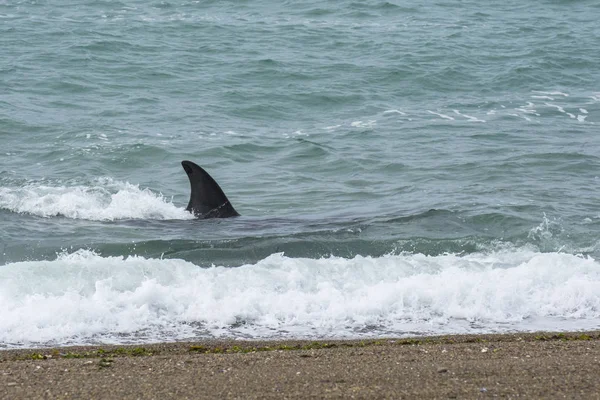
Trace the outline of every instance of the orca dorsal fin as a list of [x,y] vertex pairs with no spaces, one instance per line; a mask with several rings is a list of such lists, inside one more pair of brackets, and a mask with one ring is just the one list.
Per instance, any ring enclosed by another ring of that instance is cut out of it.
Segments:
[[202,168],[193,162],[187,161],[182,161],[182,165],[189,179],[191,187],[191,193],[189,203],[186,210],[193,213],[197,217],[202,219],[215,218],[225,218],[239,216],[216,181]]

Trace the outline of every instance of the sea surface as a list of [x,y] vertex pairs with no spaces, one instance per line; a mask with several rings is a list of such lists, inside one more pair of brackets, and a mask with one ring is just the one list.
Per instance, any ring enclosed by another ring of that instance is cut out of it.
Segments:
[[[99,343],[141,343],[209,338],[277,339],[394,337],[466,333],[600,329],[600,2],[560,0],[485,2],[471,0],[425,1],[98,1],[0,1],[0,348]],[[198,162],[218,181],[241,217],[217,220],[195,220],[186,210],[190,188],[181,160]]]

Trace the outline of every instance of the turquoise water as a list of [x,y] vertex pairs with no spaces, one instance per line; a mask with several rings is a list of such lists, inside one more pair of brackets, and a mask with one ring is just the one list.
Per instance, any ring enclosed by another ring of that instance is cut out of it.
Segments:
[[[392,335],[554,328],[573,329],[600,327],[600,154],[600,6],[594,1],[546,1],[531,5],[513,1],[492,5],[471,1],[400,3],[374,1],[262,2],[44,2],[0,2],[0,300],[4,299],[4,326],[0,321],[0,340],[9,345],[56,344],[110,340],[149,341],[208,336],[321,336]],[[185,212],[190,188],[179,161],[194,160],[214,176],[242,217],[198,222]],[[454,292],[432,294],[430,286],[442,278],[453,280]],[[219,271],[231,282],[255,282],[255,286],[225,287]],[[69,314],[57,320],[35,316],[55,314],[73,305]],[[198,292],[202,283],[211,294],[200,305]],[[154,295],[134,297],[147,289]]]

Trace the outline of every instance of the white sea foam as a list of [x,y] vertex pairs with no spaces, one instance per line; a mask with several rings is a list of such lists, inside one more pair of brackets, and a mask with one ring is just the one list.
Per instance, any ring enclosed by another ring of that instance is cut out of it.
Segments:
[[162,195],[129,183],[104,178],[96,180],[91,186],[53,186],[37,184],[30,184],[23,187],[0,187],[0,208],[20,213],[27,213],[43,217],[62,216],[75,219],[98,220],[141,219],[190,219],[194,217],[182,208],[176,206]]
[[527,102],[527,104],[514,109],[517,111],[522,112],[529,114],[532,114],[537,116],[541,116],[540,115],[535,108],[535,104],[531,102]]
[[547,106],[556,108],[559,112],[564,113],[566,113],[565,112],[564,108],[558,105],[549,103],[545,102],[547,103],[543,103]]
[[537,93],[554,96],[558,95],[566,97],[569,97],[569,94],[558,91],[535,91],[535,90],[531,92]]
[[444,119],[450,120],[454,120],[454,118],[450,116],[443,114],[431,111],[432,110],[426,110],[427,112],[431,114],[436,115]]
[[600,327],[600,263],[591,258],[561,253],[542,253],[525,248],[488,253],[430,256],[419,254],[390,255],[376,258],[358,256],[351,259],[333,257],[321,259],[293,258],[274,254],[256,263],[236,268],[213,267],[201,268],[185,260],[135,257],[103,257],[87,250],[61,255],[55,260],[19,262],[0,266],[0,342],[10,346],[33,346],[46,343],[59,344],[172,340],[203,336],[261,338],[284,337],[357,337],[367,335],[400,336],[404,335],[510,331],[544,329],[588,329]]
[[454,109],[456,110],[453,110],[454,113],[463,117],[469,120],[469,121],[478,122],[486,122],[486,121],[470,115],[463,114],[458,110]]
[[393,109],[389,110],[387,110],[383,112],[383,115],[397,114],[402,115],[406,115],[406,113],[399,110]]
[[367,121],[355,121],[351,122],[350,126],[357,128],[371,128],[375,126],[376,124],[376,120],[369,120]]

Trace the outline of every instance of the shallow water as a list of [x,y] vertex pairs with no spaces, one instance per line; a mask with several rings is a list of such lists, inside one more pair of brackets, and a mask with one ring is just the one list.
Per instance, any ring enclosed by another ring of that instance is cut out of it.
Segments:
[[[594,2],[552,1],[534,5],[512,2],[490,6],[474,2],[428,2],[410,7],[388,2],[149,2],[27,2],[0,2],[0,346],[170,340],[198,337],[343,337],[551,329],[588,329],[600,327],[600,225],[599,190],[600,52],[598,48],[600,7]],[[215,177],[242,218],[198,222],[185,212],[190,188],[179,161],[194,160]]]

